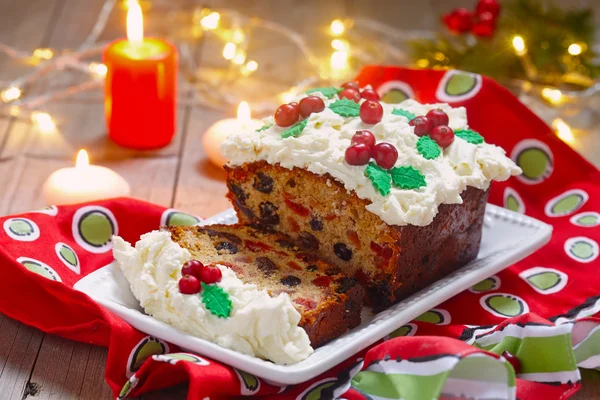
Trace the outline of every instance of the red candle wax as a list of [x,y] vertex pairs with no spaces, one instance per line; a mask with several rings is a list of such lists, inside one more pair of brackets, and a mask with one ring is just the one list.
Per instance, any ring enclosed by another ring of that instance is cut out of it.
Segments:
[[145,38],[141,41],[118,40],[108,45],[104,51],[103,60],[107,68],[105,84],[105,116],[109,137],[119,145],[137,149],[149,149],[161,147],[170,143],[175,133],[176,119],[177,53],[173,45],[163,40],[154,38]]

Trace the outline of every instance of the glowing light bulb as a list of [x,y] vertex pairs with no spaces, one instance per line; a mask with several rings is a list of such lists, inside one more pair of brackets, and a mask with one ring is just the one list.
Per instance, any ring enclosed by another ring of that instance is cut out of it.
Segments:
[[258,63],[256,61],[252,60],[250,60],[246,65],[247,70],[252,72],[256,71],[258,67]]
[[350,45],[349,45],[348,41],[341,39],[333,39],[331,43],[332,48],[339,51],[343,51],[348,50]]
[[12,86],[0,92],[0,96],[2,100],[2,101],[6,103],[11,102],[19,98],[22,94],[21,90],[18,87]]
[[228,42],[224,47],[222,55],[227,60],[231,60],[235,57],[236,53],[236,46],[234,43]]
[[50,60],[53,56],[53,52],[51,49],[47,48],[39,48],[34,50],[33,55],[35,57],[41,59]]
[[129,9],[127,15],[127,37],[129,41],[135,43],[139,43],[143,41],[144,32],[143,31],[143,16],[142,11],[140,6],[138,2],[129,4]]
[[52,118],[48,113],[44,112],[32,112],[31,117],[32,121],[37,128],[41,133],[46,134],[52,133],[56,131],[56,126]]
[[565,142],[571,144],[575,142],[575,138],[570,127],[562,120],[562,119],[558,118],[553,121],[552,125],[555,130],[558,137]]
[[84,149],[80,149],[77,155],[75,166],[77,168],[84,168],[89,166],[89,157],[87,151]]
[[335,36],[339,36],[343,34],[345,31],[345,27],[344,22],[338,19],[336,19],[331,22],[330,28],[331,34]]
[[521,56],[525,54],[526,54],[527,50],[523,37],[519,35],[515,35],[512,40],[512,44],[514,49],[517,55]]
[[547,87],[542,89],[541,93],[542,97],[550,103],[554,105],[557,105],[562,103],[563,99],[563,95],[561,91],[557,89]]
[[232,41],[235,43],[239,44],[243,42],[245,40],[245,36],[244,32],[240,29],[236,29],[233,33],[232,37]]
[[246,54],[242,51],[240,51],[236,53],[232,60],[233,63],[237,65],[243,65],[246,59]]
[[201,19],[200,23],[203,28],[207,30],[212,30],[216,29],[219,25],[220,18],[220,14],[218,12],[214,11],[209,14]]
[[416,66],[420,68],[427,68],[429,65],[429,60],[425,59],[420,59],[416,61]]
[[575,55],[573,56],[580,55],[583,51],[583,49],[581,45],[576,43],[572,43],[568,48],[568,53],[571,55]]
[[98,77],[105,77],[107,73],[107,69],[106,65],[101,63],[91,62],[88,67],[89,71],[94,75]]
[[347,68],[348,68],[348,57],[349,55],[347,51],[336,51],[332,53],[330,61],[330,65],[333,70],[343,70]]
[[294,100],[294,99],[297,95],[297,89],[295,86],[284,92],[279,95],[279,98],[282,103],[288,103]]

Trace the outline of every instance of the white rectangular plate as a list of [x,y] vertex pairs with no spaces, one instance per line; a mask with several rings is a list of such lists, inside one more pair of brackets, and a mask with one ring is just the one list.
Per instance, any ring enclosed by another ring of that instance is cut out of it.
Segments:
[[[189,350],[219,361],[279,384],[295,384],[312,379],[377,341],[432,308],[466,289],[529,255],[549,241],[552,229],[549,225],[523,215],[492,205],[487,205],[481,247],[478,257],[466,266],[401,302],[375,315],[365,308],[361,325],[333,341],[319,348],[307,359],[292,365],[280,365],[224,348],[186,333],[145,314],[131,292],[128,283],[116,265],[111,264],[88,275],[75,284],[75,289],[85,293],[138,329]],[[202,225],[218,223],[235,223],[237,219],[232,208],[203,221]]]

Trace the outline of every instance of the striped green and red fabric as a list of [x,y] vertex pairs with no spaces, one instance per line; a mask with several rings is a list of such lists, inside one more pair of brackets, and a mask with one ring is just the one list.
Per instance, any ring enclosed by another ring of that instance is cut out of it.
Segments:
[[[471,127],[483,135],[487,142],[501,145],[524,172],[523,176],[493,185],[489,201],[547,222],[555,228],[550,243],[530,257],[489,278],[431,310],[321,376],[300,385],[281,387],[198,354],[191,354],[166,341],[140,332],[71,288],[80,278],[112,262],[110,236],[117,233],[129,241],[136,241],[141,234],[163,225],[195,224],[200,220],[195,216],[136,200],[123,198],[71,206],[55,206],[33,212],[0,218],[0,259],[4,273],[0,283],[0,312],[20,321],[66,338],[108,347],[106,378],[116,397],[123,398],[189,381],[189,399],[217,399],[241,396],[260,396],[281,399],[448,399],[465,398],[488,399],[565,399],[577,391],[581,383],[580,368],[597,369],[600,365],[600,297],[599,251],[600,233],[600,172],[558,139],[550,129],[505,89],[485,77],[460,71],[436,71],[374,66],[365,68],[357,78],[361,85],[371,84],[387,102],[398,102],[411,97],[424,103],[443,102],[466,107]],[[506,351],[517,357],[520,366],[518,371],[501,355]]]

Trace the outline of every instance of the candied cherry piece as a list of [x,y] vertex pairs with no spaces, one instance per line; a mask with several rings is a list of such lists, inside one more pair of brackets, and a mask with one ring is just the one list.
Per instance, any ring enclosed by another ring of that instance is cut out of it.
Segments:
[[181,270],[182,275],[189,275],[197,277],[195,278],[200,278],[200,274],[204,266],[200,261],[196,260],[190,260],[185,263],[184,264]]
[[357,103],[360,101],[361,97],[359,91],[355,89],[344,89],[339,95],[340,99],[341,99],[345,98],[356,102]]
[[201,274],[201,280],[206,284],[211,284],[216,283],[221,281],[222,277],[222,273],[220,269],[218,267],[214,266],[207,266],[202,269]]
[[454,133],[452,129],[444,125],[434,126],[429,136],[440,146],[444,148],[448,147],[454,140]]
[[192,275],[183,275],[180,279],[178,283],[180,293],[185,294],[190,294],[188,295],[199,293],[201,290],[201,284],[200,280],[196,277]]
[[444,125],[448,125],[449,121],[449,117],[448,116],[443,110],[439,109],[431,109],[426,115],[426,116],[432,123],[435,128],[435,126]]
[[370,131],[366,130],[358,130],[353,136],[351,140],[351,144],[364,144],[370,147],[371,149],[374,145],[375,147],[376,140],[374,136]]
[[365,89],[360,92],[362,98],[368,100],[378,101],[380,100],[380,96],[374,90],[370,89]]
[[396,148],[390,143],[383,142],[374,146],[372,152],[373,157],[378,165],[384,169],[388,169],[392,168],[395,164],[398,158],[398,152]]
[[299,105],[299,112],[302,117],[307,117],[313,113],[317,113],[323,111],[325,108],[325,104],[323,100],[319,97],[315,96],[308,96],[308,97],[301,99]]
[[345,154],[345,159],[348,164],[353,165],[363,165],[367,164],[371,156],[371,147],[362,143],[352,145],[346,149]]
[[358,90],[359,88],[359,86],[357,82],[355,81],[348,81],[350,82],[346,82],[340,86],[344,89],[351,89]]
[[299,107],[289,104],[286,104],[279,106],[277,110],[275,111],[274,118],[277,125],[283,127],[287,127],[292,125],[297,122],[300,116],[299,111]]
[[367,124],[375,124],[381,121],[383,116],[384,112],[382,105],[377,101],[367,100],[361,104],[360,109],[360,117],[363,122]]
[[414,133],[418,136],[423,136],[428,135],[431,131],[433,127],[432,121],[425,116],[419,116],[409,121],[409,125],[414,127]]

